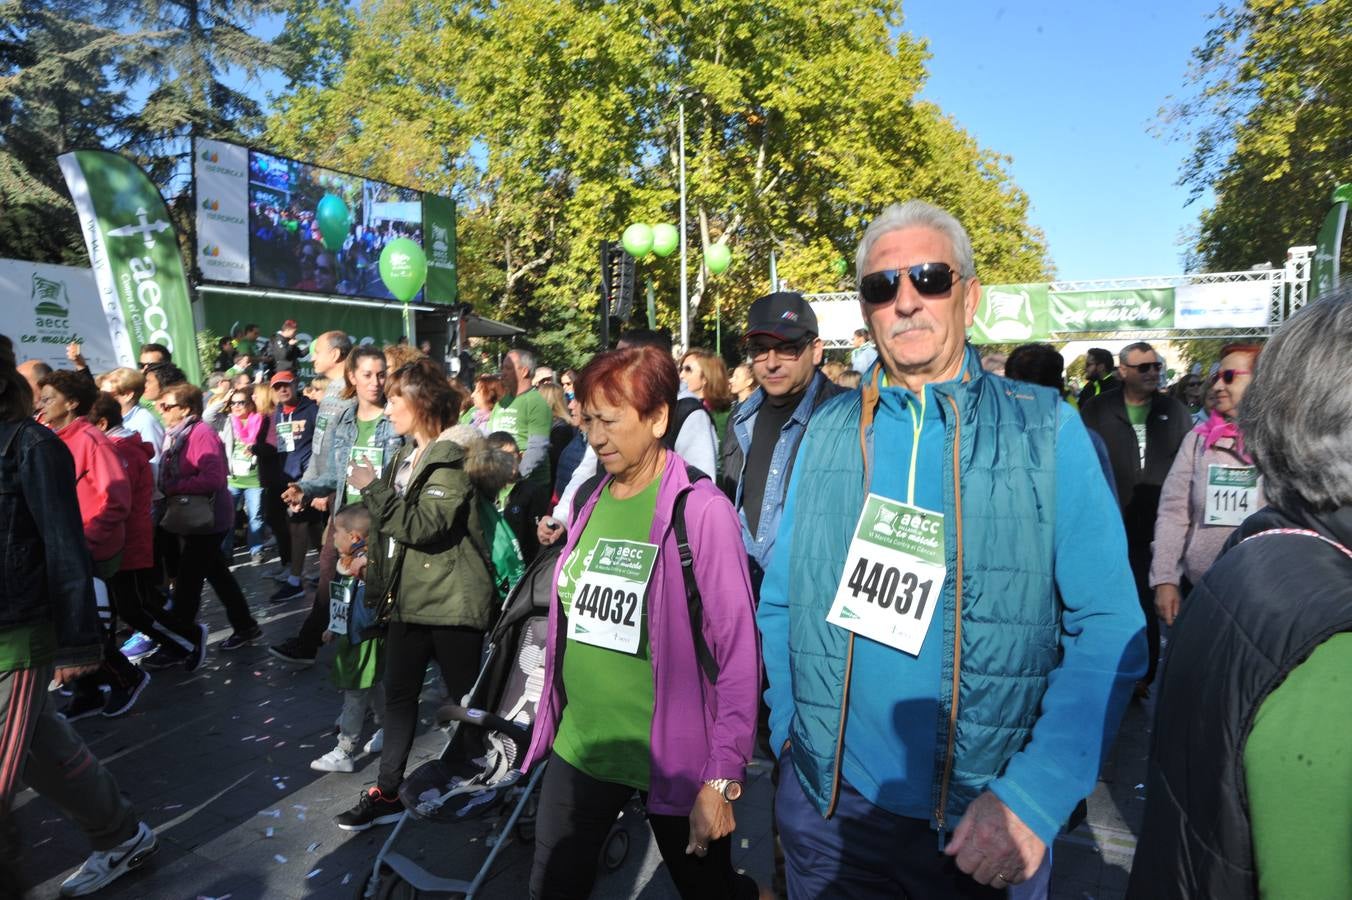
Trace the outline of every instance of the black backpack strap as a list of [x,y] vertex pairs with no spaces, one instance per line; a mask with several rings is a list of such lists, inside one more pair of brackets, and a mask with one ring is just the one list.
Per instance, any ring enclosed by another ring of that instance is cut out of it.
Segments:
[[685,512],[686,501],[693,488],[693,484],[702,479],[709,479],[706,474],[691,466],[686,467],[692,486],[680,492],[675,501],[672,520],[680,558],[692,635],[698,663],[709,684],[716,684],[719,674],[719,667],[703,635],[702,600],[693,567],[694,563],[693,553],[689,543]]
[[675,449],[675,444],[681,429],[691,414],[704,409],[703,402],[696,397],[691,396],[678,399],[675,409],[674,416],[662,440],[667,449]]
[[572,520],[576,521],[578,515],[582,508],[592,496],[596,494],[607,474],[598,462],[597,473],[585,481],[576,492],[573,497]]

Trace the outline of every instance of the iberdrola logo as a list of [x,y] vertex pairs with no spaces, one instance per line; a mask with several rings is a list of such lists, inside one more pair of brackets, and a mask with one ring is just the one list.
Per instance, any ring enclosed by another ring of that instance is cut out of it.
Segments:
[[220,245],[207,244],[202,246],[201,251],[203,256],[208,257],[219,257],[220,253]]
[[220,205],[219,200],[209,198],[204,199],[202,206],[204,210],[213,211],[219,210]]
[[206,150],[204,150],[201,155],[203,161],[211,163],[219,163],[219,156],[217,153]]

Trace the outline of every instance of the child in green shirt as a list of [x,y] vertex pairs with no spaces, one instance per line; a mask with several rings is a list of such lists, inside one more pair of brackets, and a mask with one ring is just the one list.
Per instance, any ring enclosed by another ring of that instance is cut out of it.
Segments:
[[338,720],[339,736],[336,748],[311,763],[312,770],[324,772],[352,772],[367,711],[371,711],[378,727],[376,733],[362,748],[367,753],[380,753],[384,731],[379,728],[384,706],[383,675],[384,637],[371,637],[349,636],[353,608],[364,601],[363,575],[366,563],[366,541],[372,517],[363,504],[345,506],[334,516],[332,535],[339,557],[336,576],[330,587],[330,624],[323,636],[324,643],[335,642],[337,651],[334,662],[333,681],[343,691],[344,701]]

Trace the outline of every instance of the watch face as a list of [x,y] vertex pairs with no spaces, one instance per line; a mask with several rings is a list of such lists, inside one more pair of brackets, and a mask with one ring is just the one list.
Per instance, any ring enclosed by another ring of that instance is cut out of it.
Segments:
[[729,801],[735,801],[739,799],[742,794],[742,784],[738,782],[732,781],[727,786],[724,791],[725,798]]

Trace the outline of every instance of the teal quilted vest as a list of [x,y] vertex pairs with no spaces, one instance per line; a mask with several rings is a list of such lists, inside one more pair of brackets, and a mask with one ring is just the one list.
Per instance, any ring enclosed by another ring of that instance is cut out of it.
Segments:
[[[1053,391],[986,374],[969,348],[964,380],[932,386],[945,426],[944,504],[948,574],[942,594],[944,663],[938,694],[932,826],[951,831],[968,805],[1028,741],[1050,673],[1059,662],[1060,602],[1053,583],[1055,448],[1060,400]],[[792,758],[807,793],[824,815],[831,815],[835,801],[851,647],[851,633],[826,622],[865,492],[860,426],[864,392],[853,392],[831,400],[814,415],[799,452],[790,570],[789,639],[795,715],[791,726]],[[864,435],[872,455],[873,428]]]

